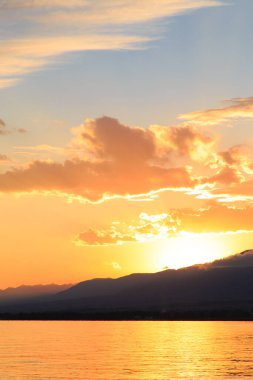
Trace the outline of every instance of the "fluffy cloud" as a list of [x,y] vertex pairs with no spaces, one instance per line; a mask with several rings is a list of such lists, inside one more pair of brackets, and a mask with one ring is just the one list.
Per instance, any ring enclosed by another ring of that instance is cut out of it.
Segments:
[[126,196],[130,194],[141,194],[167,187],[186,188],[194,185],[194,181],[186,168],[170,168],[168,169],[156,166],[151,166],[144,164],[138,167],[133,166],[129,167],[123,167],[117,163],[104,162],[100,163],[93,163],[77,160],[73,161],[67,160],[63,164],[59,163],[36,161],[31,164],[26,168],[22,169],[14,169],[6,172],[0,175],[0,192],[12,192],[16,193],[37,192],[59,192],[71,195],[79,195],[86,199],[93,201],[109,198],[119,195]]
[[189,158],[194,161],[199,162],[204,162],[210,159],[214,151],[215,146],[216,142],[214,138],[212,138],[204,134],[199,132],[195,127],[189,126],[184,126],[169,127],[157,126],[151,126],[150,129],[158,142],[157,146],[158,152],[161,157],[167,157],[173,153],[176,154],[177,158],[181,156]]
[[76,137],[72,142],[72,148],[81,149],[81,159],[84,151],[89,152],[89,157],[95,159],[105,158],[118,161],[122,163],[125,161],[129,166],[132,162],[135,166],[145,161],[168,164],[180,157],[192,160],[198,162],[205,162],[214,151],[216,140],[202,133],[192,126],[173,126],[169,127],[165,126],[154,125],[147,128],[131,127],[123,125],[116,120],[108,117],[104,117],[94,120],[87,120],[85,124],[78,128],[73,130]]
[[0,175],[0,192],[30,192],[34,191],[45,192],[49,191],[66,193],[70,195],[78,195],[90,200],[97,200],[114,196],[122,196],[144,194],[166,188],[190,188],[201,182],[198,177],[193,176],[189,163],[196,161],[206,160],[207,153],[213,149],[214,141],[190,127],[165,127],[153,126],[147,129],[123,125],[115,119],[103,117],[95,120],[87,120],[85,124],[73,131],[75,136],[70,145],[73,157],[63,163],[47,161],[34,161],[26,167],[12,169]]
[[226,101],[229,105],[225,107],[221,108],[204,110],[204,111],[191,112],[180,116],[179,119],[187,120],[187,121],[197,125],[214,125],[225,122],[232,119],[243,118],[253,118],[253,96],[248,98],[237,98]]
[[147,161],[155,157],[156,144],[155,137],[148,129],[138,128],[126,126],[120,123],[115,119],[107,117],[103,117],[96,120],[88,120],[77,132],[78,143],[82,145],[90,152],[92,156],[101,159],[107,159],[119,162],[120,163],[126,163],[126,165],[137,165]]
[[[181,191],[189,191],[194,188],[203,190],[211,186],[212,193],[209,192],[209,198],[218,196],[214,192],[218,184],[230,187],[247,181],[247,175],[252,174],[250,161],[240,148],[233,147],[228,151],[216,153],[216,139],[198,131],[195,127],[182,125],[167,127],[154,125],[148,128],[133,127],[122,124],[118,120],[108,117],[103,117],[95,120],[89,119],[81,126],[73,130],[74,137],[65,151],[69,154],[70,159],[60,162],[35,160],[26,166],[13,168],[5,173],[0,174],[0,192],[24,193],[29,192],[44,192],[59,193],[71,196],[78,196],[91,201],[99,201],[114,197],[125,197],[143,195],[169,188]],[[32,148],[36,151],[49,151],[64,154],[64,149],[55,148],[43,145]],[[204,171],[210,171],[209,176],[203,175]]]

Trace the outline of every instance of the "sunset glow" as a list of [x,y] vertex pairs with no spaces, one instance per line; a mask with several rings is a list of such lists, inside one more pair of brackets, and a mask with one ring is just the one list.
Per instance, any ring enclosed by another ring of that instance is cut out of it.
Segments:
[[250,89],[252,74],[252,23],[249,17],[253,10],[251,1],[202,0],[96,1],[0,1],[1,36],[0,91],[0,176],[1,244],[0,265],[2,270],[0,288],[24,284],[73,283],[96,277],[117,277],[136,272],[154,272],[169,268],[174,269],[207,262],[251,248],[253,236],[253,98]]
[[160,268],[177,269],[188,266],[210,262],[224,256],[224,246],[219,242],[217,238],[211,234],[199,234],[187,233],[180,236],[172,239],[170,249],[173,254],[168,254],[168,252],[163,253],[158,259],[158,265]]

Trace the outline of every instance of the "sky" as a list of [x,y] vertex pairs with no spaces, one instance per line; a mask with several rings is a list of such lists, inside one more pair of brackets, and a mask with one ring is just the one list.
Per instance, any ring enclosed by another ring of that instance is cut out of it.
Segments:
[[253,93],[252,0],[67,0],[0,0],[0,206],[1,218],[0,241],[1,288],[23,284],[74,283],[96,277],[117,277],[136,272],[153,272],[169,268],[177,268],[210,261],[252,248],[253,230]]

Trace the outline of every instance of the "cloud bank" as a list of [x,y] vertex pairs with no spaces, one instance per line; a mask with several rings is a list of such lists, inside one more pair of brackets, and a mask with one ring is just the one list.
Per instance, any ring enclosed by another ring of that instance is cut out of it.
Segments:
[[[217,151],[217,138],[190,125],[166,126],[153,125],[147,128],[128,126],[113,118],[105,116],[97,119],[87,119],[83,125],[72,130],[73,136],[66,150],[69,158],[62,162],[36,160],[29,163],[25,166],[13,168],[0,175],[0,192],[19,193],[35,192],[56,193],[79,197],[94,202],[116,197],[140,196],[165,189],[172,189],[186,192],[209,198],[216,198],[220,195],[231,194],[238,190],[248,187],[249,195],[253,196],[250,177],[253,173],[253,167],[250,150],[245,145],[233,146],[225,151]],[[44,149],[48,150],[48,146],[37,146],[33,150]]]

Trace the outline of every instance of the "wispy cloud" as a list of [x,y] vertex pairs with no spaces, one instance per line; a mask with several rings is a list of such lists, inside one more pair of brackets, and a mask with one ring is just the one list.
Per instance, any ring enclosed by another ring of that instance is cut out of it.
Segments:
[[12,9],[33,8],[55,8],[53,7],[60,8],[68,8],[79,7],[83,6],[88,2],[84,0],[0,0],[0,9]]
[[226,101],[229,105],[223,108],[207,109],[207,110],[191,112],[186,114],[182,114],[179,118],[196,125],[215,125],[226,122],[232,119],[247,118],[253,118],[253,96],[248,98],[239,98],[231,99]]
[[0,86],[5,87],[13,85],[20,80],[20,76],[40,69],[50,63],[55,63],[56,57],[65,54],[78,51],[101,50],[135,49],[141,43],[143,43],[147,40],[143,37],[139,37],[119,35],[108,36],[94,35],[87,36],[83,35],[74,37],[68,36],[35,38],[33,37],[25,39],[18,39],[0,42],[0,49],[2,57],[0,68]]
[[43,16],[37,19],[47,24],[52,23],[56,24],[79,25],[83,23],[100,26],[117,25],[126,25],[138,23],[143,23],[156,20],[162,18],[169,17],[191,10],[208,7],[221,5],[221,2],[217,0],[151,0],[147,1],[139,0],[108,0],[110,1],[97,0],[96,2],[92,1],[84,1],[83,7],[77,11],[73,9],[70,13],[63,10],[56,12],[52,12],[49,17]]
[[[202,8],[221,5],[221,1],[213,0],[151,0],[147,1],[137,0],[111,0],[107,1],[101,0],[96,1],[88,0],[50,0],[26,0],[22,1],[16,0],[0,0],[1,20],[5,26],[5,38],[0,43],[1,62],[0,67],[0,87],[4,88],[16,84],[23,75],[39,70],[52,63],[56,63],[56,58],[60,57],[63,62],[63,54],[91,50],[110,50],[143,48],[148,41],[158,38],[158,34],[151,28],[145,28],[140,33],[139,24],[155,21],[162,18],[167,18],[186,11]],[[11,28],[14,21],[17,28]]]

